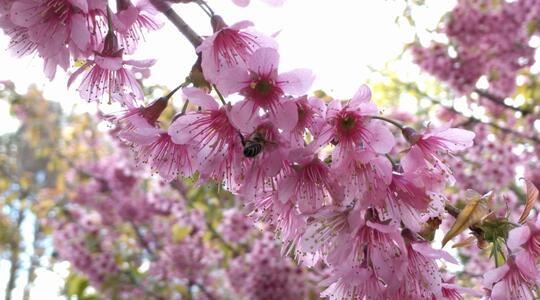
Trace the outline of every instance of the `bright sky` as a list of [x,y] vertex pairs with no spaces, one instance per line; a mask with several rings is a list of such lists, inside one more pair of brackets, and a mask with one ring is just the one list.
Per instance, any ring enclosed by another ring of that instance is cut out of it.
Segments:
[[[280,32],[277,38],[280,45],[281,62],[280,69],[286,71],[295,68],[310,68],[317,75],[312,89],[322,89],[339,98],[350,98],[359,86],[369,78],[371,72],[368,67],[380,68],[400,54],[405,43],[412,41],[413,35],[410,29],[397,26],[395,18],[404,10],[404,0],[334,0],[330,1],[314,0],[287,0],[282,8],[273,8],[258,0],[252,0],[248,8],[235,7],[230,0],[207,0],[213,9],[230,24],[243,20],[252,20],[259,31],[270,34]],[[147,42],[141,44],[134,58],[154,58],[158,59],[146,84],[161,84],[172,88],[180,84],[188,73],[195,58],[192,47],[174,27],[167,23],[162,30],[146,36]],[[17,86],[18,92],[24,93],[29,85],[35,84],[44,91],[45,98],[59,101],[64,108],[70,110],[74,103],[84,103],[73,90],[66,92],[67,76],[59,69],[55,80],[51,83],[43,76],[41,59],[36,56],[16,59],[4,52],[0,57],[0,80],[11,79]],[[62,275],[65,271],[65,265],[54,272],[39,270],[35,290],[40,299],[54,300],[63,282]],[[414,17],[420,27],[434,27],[443,13],[453,7],[455,1],[428,0],[425,7]],[[175,9],[200,35],[209,35],[211,31],[207,16],[196,6],[177,4]],[[14,130],[18,123],[7,116],[7,105],[0,101],[0,134]],[[8,265],[5,261],[0,261],[0,298],[4,298],[2,289],[5,285]],[[24,280],[19,280],[14,299],[20,299]],[[0,33],[0,48],[7,48],[8,38]],[[81,105],[78,110],[88,109],[88,105]]]

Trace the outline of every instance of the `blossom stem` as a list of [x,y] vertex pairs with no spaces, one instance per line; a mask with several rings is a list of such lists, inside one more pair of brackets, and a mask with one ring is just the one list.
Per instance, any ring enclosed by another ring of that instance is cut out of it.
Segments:
[[194,48],[196,48],[202,43],[202,39],[171,7],[170,4],[165,1],[161,0],[149,0],[155,8],[166,16],[173,25],[175,25],[180,32],[187,38]]
[[197,0],[196,2],[201,8],[210,18],[214,16],[215,14],[213,10],[211,8],[205,1],[201,0]]
[[368,116],[371,117],[373,119],[378,119],[389,123],[395,126],[400,129],[403,129],[404,127],[405,126],[396,121],[385,117],[379,116]]
[[226,105],[226,103],[225,99],[219,90],[216,85],[212,85],[218,96],[223,105]]
[[166,99],[168,100],[180,89],[185,87],[191,83],[188,81],[186,81],[184,82],[175,88],[167,94]]
[[180,115],[184,115],[186,113],[189,102],[190,101],[186,99],[186,100],[182,108],[181,113]]
[[394,160],[389,154],[385,154],[385,156],[391,163],[394,168],[400,165],[399,164],[399,163]]

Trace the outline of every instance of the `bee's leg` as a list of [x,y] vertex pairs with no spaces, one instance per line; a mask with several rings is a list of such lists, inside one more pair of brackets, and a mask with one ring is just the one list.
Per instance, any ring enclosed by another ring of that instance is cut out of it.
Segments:
[[240,137],[242,145],[243,146],[245,147],[246,145],[245,139],[243,135],[242,135],[240,131],[237,131]]

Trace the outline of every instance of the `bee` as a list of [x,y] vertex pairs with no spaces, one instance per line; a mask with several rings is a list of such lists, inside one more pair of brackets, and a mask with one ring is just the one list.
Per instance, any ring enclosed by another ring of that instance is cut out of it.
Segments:
[[252,158],[256,156],[260,153],[261,153],[264,147],[265,141],[263,137],[260,133],[257,132],[252,135],[249,139],[245,139],[243,135],[239,132],[240,138],[241,138],[241,142],[244,148],[243,151],[244,156],[247,157]]

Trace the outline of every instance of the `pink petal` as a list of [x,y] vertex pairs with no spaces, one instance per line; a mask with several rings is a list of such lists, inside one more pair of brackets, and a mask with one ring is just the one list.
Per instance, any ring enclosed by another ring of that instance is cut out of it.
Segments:
[[491,297],[488,299],[493,300],[509,300],[509,296],[510,294],[507,288],[507,286],[506,282],[502,281],[500,281],[494,286],[491,292]]
[[254,26],[254,23],[250,21],[245,20],[236,23],[228,27],[228,28],[236,30],[240,30],[246,28]]
[[265,177],[271,177],[276,176],[278,172],[282,169],[283,165],[283,162],[284,158],[282,153],[278,150],[274,151],[272,151],[267,157],[263,168]]
[[420,242],[422,243],[416,243],[412,244],[413,249],[426,257],[433,259],[437,259],[442,258],[451,263],[455,264],[459,264],[459,262],[452,256],[447,252],[443,250],[433,249],[429,244],[425,242]]
[[193,140],[193,138],[200,134],[200,131],[203,129],[199,126],[194,128],[190,126],[201,117],[197,114],[188,114],[180,117],[173,122],[170,126],[167,133],[171,136],[171,140],[176,144],[184,144],[188,143]]
[[375,223],[367,220],[366,225],[383,233],[391,233],[396,231],[396,228],[390,225],[386,225],[379,223]]
[[281,104],[276,107],[275,113],[271,113],[270,116],[273,124],[277,127],[283,130],[288,131],[292,130],[298,122],[298,111],[296,103],[293,101],[288,101]]
[[223,69],[219,72],[215,74],[217,77],[215,83],[222,95],[226,96],[240,91],[245,87],[249,85],[250,79],[248,71],[244,68],[237,66],[234,67]]
[[520,271],[529,278],[532,279],[537,282],[540,280],[540,274],[535,263],[530,263],[536,261],[535,259],[529,252],[525,251],[521,251],[516,254],[515,262]]
[[272,74],[276,72],[278,68],[279,62],[279,55],[276,49],[270,48],[261,48],[256,50],[250,58],[248,62],[248,68],[253,72],[260,74]]
[[366,85],[364,84],[360,86],[360,87],[351,100],[350,104],[352,107],[356,107],[360,105],[361,103],[365,103],[370,102],[371,98],[371,92],[370,88]]
[[392,173],[393,169],[392,164],[386,157],[382,156],[379,156],[372,161],[373,164],[376,169],[377,173],[386,185],[390,185],[390,184],[392,180]]
[[138,145],[145,145],[153,143],[159,136],[160,131],[158,129],[151,127],[146,127],[144,128],[139,128],[131,131],[123,132],[120,136],[121,138]]
[[149,68],[155,64],[156,63],[156,59],[148,59],[144,60],[125,60],[124,63],[125,64],[133,66],[142,69]]
[[41,21],[43,17],[36,11],[39,9],[39,4],[33,1],[13,1],[11,7],[9,16],[11,21],[16,25],[24,27],[29,27]]
[[87,0],[68,0],[72,5],[82,10],[83,13],[87,14],[88,12],[88,4]]
[[391,151],[391,150],[395,144],[395,139],[392,133],[388,127],[380,122],[375,122],[371,121],[367,126],[368,131],[371,133],[371,138],[369,141],[370,145],[377,153],[381,154],[385,154]]
[[100,68],[108,70],[116,71],[121,69],[123,65],[123,62],[121,57],[112,57],[96,55],[95,58],[95,62]]
[[449,142],[446,143],[451,151],[457,151],[462,150],[469,147],[473,145],[473,140],[475,136],[474,132],[462,129],[456,128],[451,128],[437,134],[436,136],[445,140]]
[[275,6],[280,6],[284,4],[285,2],[285,0],[265,0],[263,1],[270,5]]
[[279,85],[285,93],[295,96],[300,96],[307,92],[311,86],[315,78],[311,70],[307,69],[297,69],[289,72],[283,73],[279,75],[277,81]]
[[118,30],[123,32],[130,28],[136,21],[139,15],[139,11],[135,6],[131,5],[128,8],[121,11],[116,14],[116,16],[123,26],[123,30],[117,29]]
[[504,264],[504,265],[495,269],[491,270],[484,274],[483,279],[483,285],[487,287],[491,287],[495,282],[499,282],[508,272],[510,269],[508,265],[509,264]]
[[219,109],[219,105],[213,97],[198,88],[187,87],[182,90],[187,99],[192,103],[197,105],[206,110],[215,110]]
[[250,0],[233,0],[233,4],[234,3],[239,6],[244,7],[248,6],[250,2]]
[[412,146],[408,153],[402,158],[400,162],[403,168],[405,173],[414,173],[419,169],[425,167],[426,163],[424,159],[423,153],[419,147],[415,145],[413,146]]
[[296,177],[292,176],[287,176],[280,182],[279,187],[277,191],[277,195],[278,199],[281,203],[285,203],[290,200],[294,192],[296,184]]
[[88,30],[88,26],[85,17],[81,14],[75,14],[71,19],[71,38],[80,50],[85,51],[87,48],[90,41],[90,33]]
[[70,75],[67,84],[68,89],[71,85],[81,73],[83,73],[89,66],[93,64],[93,62],[87,62]]
[[122,69],[118,71],[119,75],[117,76],[122,77],[123,77],[124,81],[123,83],[126,87],[129,93],[130,90],[131,91],[130,96],[132,96],[136,99],[143,99],[144,97],[144,93],[139,83],[131,72],[127,70],[123,69]]
[[510,231],[509,236],[507,242],[508,247],[513,250],[520,248],[520,246],[527,242],[531,236],[531,232],[529,226],[526,224],[521,226]]
[[252,101],[244,100],[233,105],[229,113],[230,119],[232,124],[237,128],[244,132],[250,132],[254,131],[257,126],[259,121],[258,116]]

